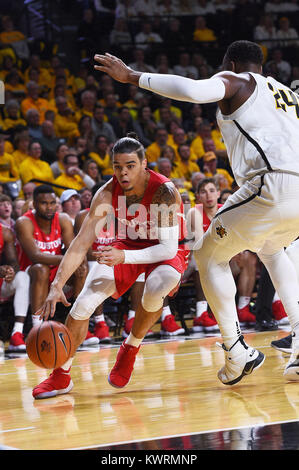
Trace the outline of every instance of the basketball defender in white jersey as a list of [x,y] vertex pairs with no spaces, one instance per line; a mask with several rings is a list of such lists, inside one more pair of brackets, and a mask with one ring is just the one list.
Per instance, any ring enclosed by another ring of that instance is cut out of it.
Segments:
[[136,72],[127,67],[120,59],[109,54],[95,56],[95,69],[106,73],[122,83],[129,83],[173,99],[197,103],[218,102],[217,119],[227,150],[231,167],[240,189],[230,197],[216,215],[195,252],[196,259],[205,296],[219,324],[226,358],[224,366],[217,375],[223,384],[234,385],[264,362],[264,355],[246,344],[240,330],[235,303],[236,288],[229,265],[230,258],[247,249],[256,252],[267,268],[275,287],[288,315],[293,335],[292,354],[283,374],[287,380],[299,381],[299,288],[295,267],[284,250],[299,235],[299,98],[294,92],[271,77],[262,77],[263,54],[258,44],[247,41],[237,41],[229,46],[223,61],[223,71],[206,80],[194,80],[179,76]]

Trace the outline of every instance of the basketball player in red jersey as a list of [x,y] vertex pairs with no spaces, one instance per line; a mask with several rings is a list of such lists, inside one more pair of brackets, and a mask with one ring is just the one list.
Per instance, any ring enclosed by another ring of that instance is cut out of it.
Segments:
[[[218,204],[219,195],[220,195],[215,182],[212,178],[206,178],[200,182],[196,190],[196,199],[200,202],[188,211],[189,222],[192,233],[195,233],[195,227],[199,227],[203,234],[207,231],[213,218],[222,204]],[[219,330],[216,319],[213,314],[208,312],[208,305],[202,289],[198,270],[195,263],[192,259],[190,263],[196,267],[193,276],[197,299],[196,306],[196,315],[193,322],[193,331],[198,332],[200,331],[211,332]]]
[[[55,276],[58,267],[63,257],[62,245],[67,249],[74,237],[73,226],[71,221],[67,214],[57,212],[56,196],[51,186],[45,185],[41,185],[34,189],[33,198],[34,211],[29,210],[21,217],[16,220],[16,232],[18,241],[20,245],[20,254],[19,258],[20,270],[28,273],[30,277],[30,301],[32,313],[34,314],[44,303],[49,291],[49,287]],[[75,291],[79,290],[75,283],[80,283],[80,272],[74,276]],[[36,315],[33,315],[33,326],[40,321]]]
[[[239,320],[241,325],[249,325],[255,323],[255,316],[249,311],[249,304],[256,278],[256,255],[247,250],[233,257],[230,264],[234,277],[237,278],[238,304],[237,309]],[[197,189],[197,196],[200,203],[190,210],[191,225],[191,229],[195,229],[195,224],[194,217],[198,218],[197,224],[199,225],[202,221],[203,230],[204,234],[208,229],[214,217],[223,204],[218,204],[220,193],[213,178],[207,178],[200,182]],[[196,318],[194,320],[193,328],[196,332],[204,329],[208,331],[215,331],[217,323],[214,316],[209,316],[206,310],[207,306],[200,282],[198,270],[196,270],[195,275],[199,298],[202,303],[198,305]]]
[[14,312],[14,324],[8,349],[11,351],[24,351],[26,348],[24,340],[23,329],[29,306],[29,278],[28,274],[24,273],[19,270],[14,234],[9,228],[5,227],[0,224],[0,253],[1,259],[4,254],[5,263],[7,264],[0,265],[0,297],[3,299],[8,299],[14,296],[13,302]]
[[[67,303],[62,289],[69,278],[82,262],[88,250],[111,216],[115,215],[117,222],[116,240],[109,246],[103,248],[96,256],[98,262],[88,274],[84,287],[73,306],[66,320],[66,326],[71,330],[76,348],[80,345],[86,334],[90,316],[101,303],[110,296],[120,296],[132,286],[140,274],[145,272],[145,282],[142,300],[136,313],[132,330],[120,347],[115,364],[109,375],[109,383],[118,388],[124,387],[130,380],[136,357],[143,339],[148,331],[161,315],[164,298],[176,291],[179,285],[189,252],[183,244],[182,218],[183,207],[179,192],[167,178],[148,169],[143,146],[135,138],[125,137],[116,142],[113,148],[113,158],[114,176],[96,194],[84,220],[80,231],[71,244],[59,266],[58,270],[45,303],[39,311],[40,317],[46,320],[54,315],[57,302]],[[70,372],[72,357],[60,368],[54,370],[50,377],[34,388],[33,397],[41,399],[69,392],[73,388]]]

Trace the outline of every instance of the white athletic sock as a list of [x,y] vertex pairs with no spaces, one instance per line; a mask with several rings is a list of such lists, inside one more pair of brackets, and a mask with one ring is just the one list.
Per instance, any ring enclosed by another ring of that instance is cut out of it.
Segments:
[[245,307],[249,304],[250,300],[250,297],[244,296],[240,296],[238,300],[238,308],[241,309]]
[[276,291],[273,298],[273,302],[272,300],[273,304],[275,301],[281,300],[280,299],[278,295]]
[[32,325],[33,327],[41,324],[43,320],[41,320],[39,319],[39,315],[32,314],[31,319],[32,317]]
[[128,320],[130,320],[130,319],[135,317],[135,311],[133,310],[129,310],[128,315]]
[[131,332],[125,341],[126,344],[136,347],[139,347],[143,339],[136,338]]
[[171,310],[169,306],[165,306],[167,307],[163,307],[161,316],[161,320],[162,322],[165,318],[166,317],[172,314]]
[[104,314],[102,314],[94,316],[95,322],[96,324],[100,322],[105,322]]
[[24,323],[20,322],[15,322],[12,333],[12,335],[17,332],[22,333],[23,331]]
[[64,371],[69,371],[69,370],[71,366],[73,361],[73,357],[69,358],[61,367]]
[[208,306],[208,305],[207,301],[197,301],[196,304],[196,317],[200,317],[206,310],[207,312]]

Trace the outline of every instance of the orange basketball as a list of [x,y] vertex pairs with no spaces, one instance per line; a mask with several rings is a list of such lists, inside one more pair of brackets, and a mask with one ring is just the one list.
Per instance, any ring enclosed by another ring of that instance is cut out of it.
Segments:
[[59,322],[53,321],[44,321],[39,325],[33,327],[29,332],[26,339],[26,348],[28,356],[33,363],[42,368],[49,369],[54,369],[59,367],[62,365],[72,356],[74,344],[71,333],[65,325]]

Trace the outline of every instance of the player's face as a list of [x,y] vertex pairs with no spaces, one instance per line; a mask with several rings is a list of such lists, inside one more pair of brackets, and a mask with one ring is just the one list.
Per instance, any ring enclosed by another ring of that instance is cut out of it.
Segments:
[[219,196],[219,192],[213,183],[208,183],[200,189],[198,196],[199,196],[199,202],[202,203],[204,208],[206,208],[210,209],[216,206]]
[[43,219],[48,220],[52,220],[55,214],[57,208],[56,197],[54,193],[47,193],[45,194],[39,194],[34,202],[34,208],[36,212],[36,215]]
[[136,186],[142,179],[146,166],[146,159],[140,161],[136,153],[134,151],[133,153],[115,154],[114,156],[113,163],[114,173],[120,185],[124,192],[132,191]]

